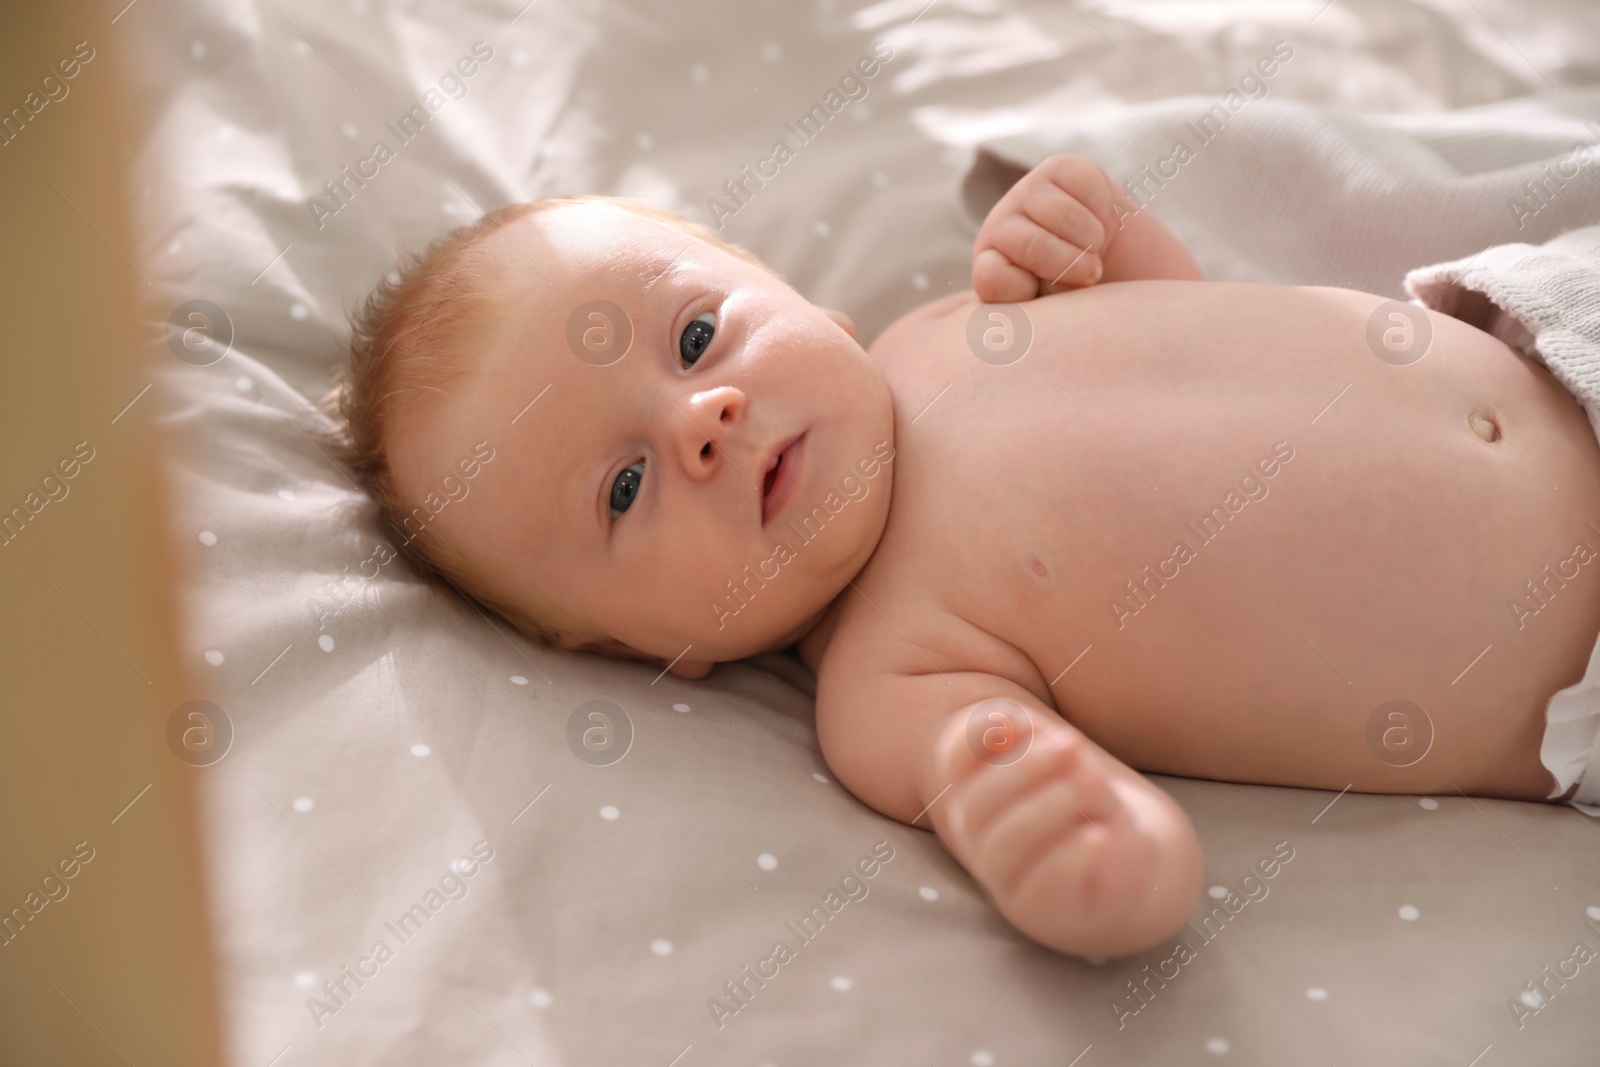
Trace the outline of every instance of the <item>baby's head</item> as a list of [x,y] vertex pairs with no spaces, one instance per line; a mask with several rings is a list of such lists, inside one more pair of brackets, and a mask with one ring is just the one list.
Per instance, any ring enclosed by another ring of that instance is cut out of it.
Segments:
[[585,197],[511,205],[449,235],[391,276],[368,300],[355,322],[350,373],[340,396],[349,463],[366,479],[403,554],[503,616],[540,644],[669,663],[680,676],[702,677],[711,664],[789,645],[812,626],[876,548],[888,513],[893,419],[889,390],[842,315],[815,307],[747,252],[676,216],[625,200]]

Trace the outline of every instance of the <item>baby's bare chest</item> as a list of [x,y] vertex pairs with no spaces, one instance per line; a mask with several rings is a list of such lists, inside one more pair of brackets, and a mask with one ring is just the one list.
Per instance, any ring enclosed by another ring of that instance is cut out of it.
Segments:
[[[1531,707],[1537,690],[1550,690],[1600,618],[1600,571],[1550,619],[1556,645],[1525,642],[1504,605],[1546,561],[1569,558],[1580,539],[1600,550],[1600,534],[1585,527],[1586,510],[1600,509],[1600,454],[1574,406],[1551,382],[1475,330],[1446,323],[1428,357],[1409,368],[1379,361],[1365,344],[1364,319],[1344,296],[1322,301],[1285,289],[1285,306],[1262,311],[1249,301],[1207,310],[1180,294],[1138,319],[1114,302],[1073,318],[1030,304],[1034,347],[1009,366],[977,359],[950,324],[928,323],[917,363],[896,354],[888,369],[897,404],[895,494],[883,542],[857,583],[865,603],[844,615],[841,631],[878,644],[901,671],[986,670],[1027,686],[1133,765],[1185,773],[1192,759],[1232,761],[1238,776],[1260,781],[1276,754],[1249,740],[1290,713],[1321,715],[1327,742],[1390,697],[1426,695],[1442,718],[1474,715],[1472,700]],[[1516,668],[1484,670],[1476,698],[1449,689],[1450,676],[1497,639]],[[1489,412],[1531,457],[1473,432],[1472,411]],[[1582,500],[1549,491],[1553,467]]]
[[[1438,430],[1394,415],[1397,408],[1417,405],[1417,381],[1377,390],[1364,380],[1362,411],[1388,421],[1384,434],[1319,429],[1312,419],[1354,379],[1372,373],[1337,329],[1302,329],[1294,290],[1267,290],[1289,296],[1290,307],[1261,306],[1265,287],[1183,286],[1150,295],[1142,286],[1119,286],[999,310],[971,305],[892,340],[886,372],[896,403],[896,469],[889,527],[862,580],[896,595],[930,594],[960,617],[1033,653],[1059,652],[1038,644],[1067,629],[1093,635],[1106,616],[1126,627],[1106,603],[1149,563],[1160,564],[1187,538],[1186,566],[1220,527],[1278,512],[1272,525],[1281,537],[1294,537],[1307,508],[1282,506],[1285,496],[1360,495],[1363,486],[1344,482],[1324,464],[1296,462],[1306,449],[1339,452],[1343,470]],[[1026,349],[995,352],[984,340],[1025,338]],[[1349,319],[1347,309],[1319,309],[1325,318]],[[1439,383],[1421,391],[1441,400]]]

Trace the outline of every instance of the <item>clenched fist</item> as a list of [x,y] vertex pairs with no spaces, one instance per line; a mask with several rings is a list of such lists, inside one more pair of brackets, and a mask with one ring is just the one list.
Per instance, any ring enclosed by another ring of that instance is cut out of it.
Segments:
[[972,275],[974,293],[984,303],[1015,303],[1104,281],[1169,279],[1202,280],[1201,271],[1179,239],[1152,215],[1140,209],[1100,166],[1082,156],[1058,155],[1046,159],[1015,184],[991,209],[975,240]]
[[1166,794],[1107,755],[1074,728],[1046,709],[1034,710],[1006,698],[983,702],[950,718],[937,736],[928,788],[940,781],[942,793],[929,809],[938,832],[957,859],[992,896],[997,909],[1024,934],[1059,951],[1095,955],[1121,955],[1148,947],[1180,925],[1198,894],[1200,875],[1199,846],[1187,817]]

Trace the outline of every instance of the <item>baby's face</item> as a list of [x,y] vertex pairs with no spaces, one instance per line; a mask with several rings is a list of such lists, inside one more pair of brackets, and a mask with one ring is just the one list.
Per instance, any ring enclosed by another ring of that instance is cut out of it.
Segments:
[[[772,274],[666,225],[609,205],[576,205],[533,214],[484,239],[496,261],[488,313],[465,357],[473,364],[461,380],[402,404],[394,423],[390,461],[404,499],[420,501],[482,440],[495,450],[462,499],[441,510],[433,524],[469,557],[491,590],[571,635],[565,643],[677,662],[675,673],[699,677],[710,665],[786,644],[812,623],[872,555],[887,517],[891,467],[866,480],[862,470],[893,443],[892,404],[886,382],[847,330]],[[800,517],[851,490],[849,502],[808,542],[795,533]]]

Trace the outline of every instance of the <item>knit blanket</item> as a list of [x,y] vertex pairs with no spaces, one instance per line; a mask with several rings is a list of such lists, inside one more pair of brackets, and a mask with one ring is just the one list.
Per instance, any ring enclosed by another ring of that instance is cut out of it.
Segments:
[[1475,322],[1541,362],[1594,415],[1600,408],[1600,226],[1588,226],[1567,232],[1539,246],[1519,242],[1492,246],[1467,257],[1414,270],[1405,275],[1406,290],[1427,307]]
[[[1049,155],[1066,152],[1091,157],[1128,190],[1136,203],[1162,218],[1194,248],[1208,279],[1334,285],[1403,298],[1406,272],[1425,265],[1472,258],[1492,246],[1528,247],[1600,220],[1600,90],[1581,86],[1455,111],[1395,116],[1366,116],[1230,91],[1217,98],[1187,96],[1100,115],[1064,114],[1043,104],[1010,117],[1011,134],[978,140],[976,158],[962,181],[963,206],[974,226],[1015,180]],[[1478,259],[1471,269],[1474,279],[1513,265],[1508,251]],[[1593,244],[1580,240],[1540,257],[1578,256]],[[1567,332],[1559,345],[1594,346]],[[1587,307],[1594,307],[1595,277],[1590,269]]]

